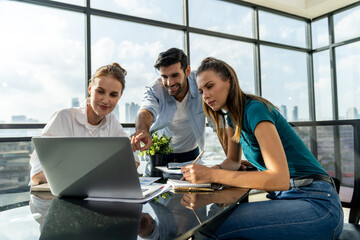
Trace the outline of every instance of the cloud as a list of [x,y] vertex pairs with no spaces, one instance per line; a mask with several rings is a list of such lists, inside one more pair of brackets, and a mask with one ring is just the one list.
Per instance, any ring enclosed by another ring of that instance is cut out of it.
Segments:
[[[354,9],[347,11],[345,11],[346,15],[347,16],[343,16],[343,14],[335,15],[335,37],[336,41],[340,41],[354,37],[356,37],[360,35],[360,30],[359,26],[360,22],[360,8],[355,8],[355,11]],[[337,23],[338,17],[339,15],[341,17]]]
[[295,31],[295,29],[293,28],[285,27],[281,27],[279,28],[280,34],[280,38],[283,39],[287,39],[291,37]]
[[222,39],[214,37],[209,37],[196,34],[192,34],[190,39],[191,45],[191,64],[193,71],[197,68],[205,57],[211,56],[225,61],[234,68],[236,72],[241,85],[244,91],[253,93],[254,89],[253,48],[252,44],[238,42],[236,41]]
[[329,41],[329,35],[327,34],[320,34],[316,36],[316,42],[315,40],[316,44],[315,47],[319,47],[323,46],[328,45]]
[[270,35],[271,31],[267,25],[265,24],[263,24],[259,23],[259,32],[261,39],[268,39]]
[[337,80],[339,108],[339,116],[346,116],[346,112],[347,108],[355,106],[360,111],[360,81],[359,83],[360,75],[360,52],[359,54],[360,47],[360,43],[354,43],[340,48],[337,52],[337,61],[336,65],[337,69]]
[[92,54],[92,72],[95,73],[96,69],[104,65],[112,63],[114,58],[114,54],[116,47],[116,46],[115,42],[111,39],[107,37],[103,37],[94,44],[93,44],[91,48]]
[[83,16],[79,14],[35,6],[30,4],[7,2],[0,2],[0,22],[7,22],[12,24],[0,24],[0,32],[4,32],[0,40],[0,51],[3,55],[0,59],[0,71],[2,86],[6,86],[6,90],[1,87],[1,97],[8,100],[7,103],[1,101],[0,106],[3,112],[1,120],[10,121],[12,115],[22,115],[42,121],[46,121],[54,111],[61,107],[70,106],[71,98],[75,96],[84,96],[84,62],[85,58]]
[[[315,90],[324,90],[328,91],[330,89],[331,91],[331,82],[330,77],[320,77],[315,83]],[[328,92],[326,92],[327,95],[332,95]]]
[[293,68],[292,66],[287,65],[283,65],[282,67],[282,71],[285,73],[294,74],[296,72]]
[[162,11],[162,9],[152,1],[140,0],[130,0],[132,1],[124,0],[114,0],[115,6],[119,7],[120,9],[124,9],[127,14],[139,16],[147,18],[156,18],[161,15],[167,15],[167,13]]
[[128,58],[132,60],[136,59],[140,59],[144,57],[148,57],[153,59],[155,60],[157,56],[161,51],[164,47],[162,43],[158,40],[154,42],[136,43],[127,40],[123,40],[117,47],[117,57],[122,58]]

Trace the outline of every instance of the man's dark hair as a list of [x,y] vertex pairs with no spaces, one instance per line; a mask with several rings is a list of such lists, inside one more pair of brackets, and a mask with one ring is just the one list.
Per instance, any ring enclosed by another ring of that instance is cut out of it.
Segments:
[[181,64],[181,69],[183,69],[184,73],[188,65],[188,62],[187,57],[183,50],[176,48],[171,48],[164,52],[162,52],[160,53],[154,67],[159,70],[161,66],[162,67],[167,67],[176,63],[180,62]]

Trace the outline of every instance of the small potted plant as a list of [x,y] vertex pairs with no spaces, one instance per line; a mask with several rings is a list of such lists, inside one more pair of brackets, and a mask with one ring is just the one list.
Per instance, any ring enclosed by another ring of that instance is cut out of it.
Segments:
[[157,166],[162,164],[163,155],[167,155],[174,151],[173,150],[173,149],[170,145],[172,138],[173,137],[169,137],[164,134],[163,133],[160,137],[156,131],[151,133],[152,140],[152,144],[149,149],[139,153],[143,156],[148,156],[150,157],[150,161],[151,167]]

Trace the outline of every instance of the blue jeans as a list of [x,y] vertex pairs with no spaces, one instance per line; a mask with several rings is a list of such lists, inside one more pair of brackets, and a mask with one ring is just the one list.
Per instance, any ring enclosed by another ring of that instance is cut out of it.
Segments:
[[272,192],[266,196],[272,200],[260,202],[246,203],[241,203],[215,232],[214,239],[284,239],[289,240],[296,239],[307,240],[314,239],[318,240],[323,239],[337,239],[341,233],[343,226],[343,213],[339,197],[334,187],[329,183],[322,181],[315,181],[307,187],[292,187],[287,191]]

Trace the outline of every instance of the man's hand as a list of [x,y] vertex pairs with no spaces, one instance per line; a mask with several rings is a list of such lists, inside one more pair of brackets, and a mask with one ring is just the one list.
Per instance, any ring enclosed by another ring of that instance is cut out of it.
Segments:
[[[130,136],[130,137],[132,148],[134,152],[138,150],[143,151],[149,149],[152,144],[152,140],[150,135],[149,132],[142,130],[137,130],[135,133]],[[144,146],[141,147],[141,141],[144,145]]]

